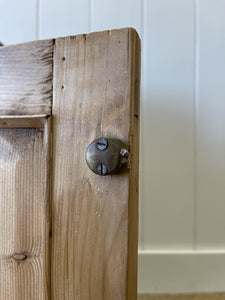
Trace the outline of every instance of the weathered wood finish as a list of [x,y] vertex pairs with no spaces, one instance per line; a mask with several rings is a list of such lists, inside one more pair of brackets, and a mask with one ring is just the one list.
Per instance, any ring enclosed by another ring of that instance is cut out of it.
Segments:
[[42,41],[37,41],[11,46],[0,47],[0,115],[26,115],[51,114],[52,84],[53,54],[53,40],[46,40]]
[[[49,294],[50,275],[49,262],[49,203],[48,199],[49,181],[49,118],[40,117],[38,120],[38,128],[34,128],[34,120],[31,118],[31,126],[29,126],[29,118],[19,118],[20,122],[24,120],[24,125],[19,128],[0,128],[0,235],[0,300],[31,300],[50,299]],[[7,123],[9,118],[0,124],[0,127],[5,127],[12,125]]]
[[[139,84],[139,40],[135,31],[131,29],[123,29],[57,39],[55,44],[54,65],[53,100],[54,131],[53,144],[53,186],[52,209],[52,265],[51,269],[52,287],[52,299],[57,300],[65,299],[88,300],[137,300],[136,287],[137,228],[138,210],[137,200],[138,190],[138,134],[139,106],[138,102]],[[88,169],[85,160],[85,152],[89,143],[99,136],[106,136],[118,138],[130,145],[131,157],[130,172],[127,168],[117,175],[104,177],[97,176]]]
[[[137,254],[138,188],[139,116],[139,91],[140,43],[137,33],[132,29],[123,29],[57,39],[30,43],[0,48],[0,241],[0,300],[6,300],[65,299],[88,300],[137,300]],[[88,169],[85,160],[85,152],[89,143],[99,136],[107,136],[120,139],[128,145],[131,153],[131,160],[129,166],[116,175],[104,177],[97,176]],[[50,122],[52,94],[53,58],[54,63],[53,102],[53,121],[52,170],[51,207],[49,199],[49,178]]]
[[0,128],[44,128],[46,122],[46,118],[50,117],[49,116],[43,115],[34,115],[30,116],[26,115],[22,115],[18,116],[0,116]]

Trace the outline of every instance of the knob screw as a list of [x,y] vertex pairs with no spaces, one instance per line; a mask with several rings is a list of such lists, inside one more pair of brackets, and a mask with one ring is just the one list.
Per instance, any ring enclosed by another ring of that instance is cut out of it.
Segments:
[[96,146],[98,150],[103,151],[107,149],[108,147],[108,140],[104,138],[101,138],[97,140]]
[[102,163],[98,165],[97,168],[97,173],[100,175],[107,175],[108,170],[107,169],[106,165]]

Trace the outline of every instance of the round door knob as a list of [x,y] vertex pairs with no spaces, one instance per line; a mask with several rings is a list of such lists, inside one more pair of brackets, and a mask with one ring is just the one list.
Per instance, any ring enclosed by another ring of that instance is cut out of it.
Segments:
[[122,142],[119,140],[110,138],[106,138],[102,137],[93,141],[88,147],[86,153],[86,161],[89,168],[95,173],[102,176],[111,175],[116,174],[121,168],[124,165],[128,162],[129,158],[129,153]]

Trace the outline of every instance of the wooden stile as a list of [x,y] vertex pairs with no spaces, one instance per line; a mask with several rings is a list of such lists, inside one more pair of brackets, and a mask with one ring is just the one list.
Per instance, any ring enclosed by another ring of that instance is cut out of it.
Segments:
[[[136,280],[137,260],[138,174],[139,98],[139,41],[136,32],[131,29],[124,29],[57,39],[55,44],[54,63],[53,98],[53,110],[54,122],[53,195],[52,220],[53,224],[52,247],[52,296],[54,300],[61,299],[131,300],[137,299]],[[102,136],[118,138],[130,145],[131,155],[130,177],[128,169],[116,175],[104,177],[97,176],[87,168],[85,160],[85,152],[88,144],[96,138]]]

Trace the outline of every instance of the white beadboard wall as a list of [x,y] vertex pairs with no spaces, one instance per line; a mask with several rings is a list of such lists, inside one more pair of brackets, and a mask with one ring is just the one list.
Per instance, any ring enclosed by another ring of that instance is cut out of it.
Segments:
[[225,292],[225,0],[60,0],[0,0],[0,40],[7,45],[21,42],[123,27],[132,27],[136,28],[142,40],[141,136],[140,197],[139,281],[139,293],[185,293],[208,292]]

